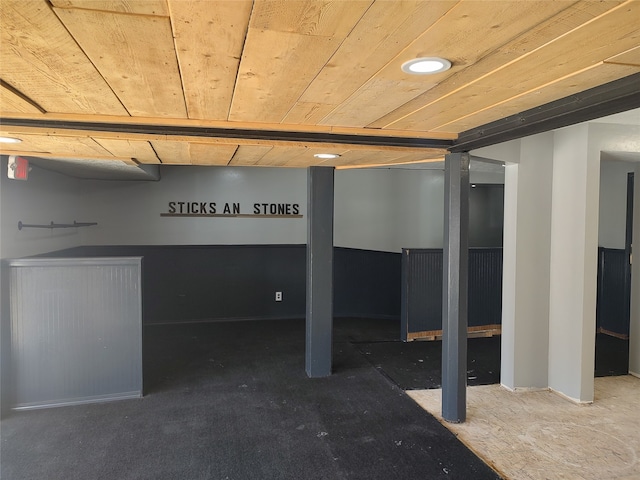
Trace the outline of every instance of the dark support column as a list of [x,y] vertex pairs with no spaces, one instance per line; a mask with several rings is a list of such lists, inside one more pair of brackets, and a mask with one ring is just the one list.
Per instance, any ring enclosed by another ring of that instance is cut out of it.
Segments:
[[445,200],[443,278],[443,328],[442,351],[442,416],[446,421],[456,423],[464,422],[466,418],[467,340],[468,244],[469,178],[469,153],[454,153],[445,156]]
[[334,167],[308,167],[307,238],[306,341],[306,372],[309,377],[322,377],[331,375],[332,351],[333,291],[333,226],[334,204]]

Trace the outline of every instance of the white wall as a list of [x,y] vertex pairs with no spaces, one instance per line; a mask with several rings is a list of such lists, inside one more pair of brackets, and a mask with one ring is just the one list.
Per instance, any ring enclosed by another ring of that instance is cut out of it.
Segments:
[[551,240],[550,296],[549,301],[549,387],[577,401],[584,402],[593,401],[594,372],[596,287],[600,158],[599,152],[589,148],[590,130],[588,123],[556,130],[554,141]]
[[599,246],[607,248],[625,249],[626,222],[627,182],[627,173],[634,171],[634,164],[630,162],[606,160],[606,153],[601,162],[600,189],[599,230]]
[[84,217],[85,210],[80,197],[80,181],[75,179],[47,171],[34,166],[30,172],[27,181],[7,179],[7,160],[3,157],[1,172],[0,203],[1,213],[0,218],[1,242],[0,257],[5,258],[14,258],[33,255],[77,246],[82,243],[82,228],[48,229],[39,229],[25,228],[18,231],[18,222],[32,224],[71,223],[75,220],[79,222],[92,220]]
[[[601,168],[602,177],[601,182],[600,204],[599,245],[609,248],[624,248],[625,238],[626,192],[626,172],[633,171],[633,163],[603,161]],[[606,159],[609,153],[632,154],[636,156],[640,153],[640,125],[623,125],[608,123],[590,123],[589,128],[589,152],[601,156]]]
[[403,247],[422,248],[442,248],[443,236],[444,194],[444,172],[440,170],[364,169],[355,170],[340,170],[336,172],[335,191],[334,242],[336,246],[395,252],[400,252]]
[[[187,245],[306,244],[307,169],[170,166],[161,168],[161,180],[157,182],[78,180],[36,169],[27,182],[3,180],[2,254],[4,258],[47,252],[80,245]],[[335,171],[335,211],[334,244],[343,247],[398,252],[403,248],[441,248],[443,240],[444,174],[442,170],[400,169],[356,169]],[[169,213],[169,202],[216,202],[217,213],[222,213],[224,203],[240,203],[241,213],[253,213],[254,203],[296,203],[303,218],[211,218],[163,217],[160,213]],[[17,220],[35,223],[85,221],[98,222],[97,226],[78,229],[16,231]],[[504,174],[471,171],[472,182],[502,183]]]
[[510,389],[529,388],[546,388],[548,384],[549,320],[549,300],[550,252],[554,134],[550,132],[522,139],[518,165],[513,163],[506,166],[505,198],[504,265],[502,327],[502,354],[501,383]]
[[520,140],[516,139],[487,147],[477,149],[470,152],[472,156],[478,157],[482,157],[498,161],[509,163],[516,163],[519,161],[520,151]]
[[[165,167],[161,169],[161,180],[157,182],[115,182],[87,181],[82,184],[86,208],[100,225],[85,231],[84,243],[88,245],[161,245],[274,244],[306,244],[306,170],[300,169],[240,168],[202,167]],[[191,218],[161,217],[160,213],[167,213],[171,201],[216,202],[217,213],[222,213],[224,203],[240,203],[241,213],[253,213],[253,203],[281,203],[298,204],[303,218]]]
[[[100,224],[84,231],[83,242],[88,245],[170,244],[306,244],[306,193],[307,171],[302,169],[192,167],[171,167],[161,169],[162,179],[158,182],[115,182],[83,181],[83,198],[87,214]],[[335,171],[335,207],[334,242],[336,246],[394,252],[400,252],[403,247],[424,248],[442,247],[443,228],[444,174],[440,170],[356,169]],[[251,213],[253,203],[299,203],[303,219],[210,218],[183,218],[161,217],[160,213],[167,212],[169,201],[216,202],[218,209],[226,202],[240,202],[242,213]]]

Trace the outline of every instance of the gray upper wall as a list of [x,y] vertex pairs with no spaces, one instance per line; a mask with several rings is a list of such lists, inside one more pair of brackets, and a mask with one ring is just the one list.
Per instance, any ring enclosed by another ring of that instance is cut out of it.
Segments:
[[[4,172],[1,185],[2,234],[1,253],[3,258],[14,258],[83,245],[233,245],[306,244],[306,169],[287,169],[177,166],[161,168],[161,180],[157,182],[77,180],[34,167],[27,182],[8,180]],[[393,252],[400,252],[403,247],[437,248],[442,246],[443,224],[443,170],[395,169],[336,170],[335,177],[335,246]],[[185,218],[163,217],[159,214],[170,211],[170,202],[215,203],[217,212],[222,212],[226,203],[239,205],[241,213],[253,213],[255,204],[297,204],[303,218]],[[98,226],[57,230],[25,229],[19,232],[16,225],[19,220],[28,223],[72,222],[77,221],[97,222]]]
[[7,179],[7,164],[6,157],[2,157],[0,187],[0,253],[2,258],[14,258],[79,246],[82,242],[81,230],[76,228],[55,230],[45,229],[28,229],[18,230],[18,222],[33,224],[49,224],[53,221],[61,223],[86,221],[85,213],[86,209],[82,202],[81,185],[80,180],[33,167],[26,182]]

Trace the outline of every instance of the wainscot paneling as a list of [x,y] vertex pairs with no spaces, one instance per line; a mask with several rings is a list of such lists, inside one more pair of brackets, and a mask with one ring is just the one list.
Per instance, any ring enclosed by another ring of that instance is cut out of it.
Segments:
[[[46,256],[143,256],[143,316],[145,324],[171,323],[220,320],[305,318],[306,269],[306,245],[256,245],[224,246],[87,246],[50,253]],[[334,254],[334,316],[339,317],[400,318],[400,254],[335,247]],[[282,292],[282,302],[275,302],[275,292]]]
[[628,338],[629,332],[629,287],[627,280],[629,263],[625,249],[612,249],[600,247],[598,251],[598,283],[596,321],[598,331],[623,338]]
[[335,247],[334,252],[334,308],[335,316],[342,317],[357,317],[398,319],[400,312],[400,286],[401,254],[394,253]]
[[[403,249],[402,258],[402,269],[401,336],[403,340],[411,340],[419,338],[435,339],[442,335],[443,249]],[[502,248],[470,248],[469,255],[468,325],[471,333],[478,335],[488,335],[500,332],[502,305]]]

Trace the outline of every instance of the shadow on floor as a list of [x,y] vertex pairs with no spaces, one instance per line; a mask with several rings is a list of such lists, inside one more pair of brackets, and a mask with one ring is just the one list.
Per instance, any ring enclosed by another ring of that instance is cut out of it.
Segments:
[[[376,368],[404,390],[412,390],[441,388],[442,341],[417,341],[406,343],[396,341],[368,342],[356,342],[357,347]],[[467,385],[474,386],[500,383],[501,337],[495,336],[488,338],[469,338],[467,356]],[[629,354],[629,341],[602,334],[597,334],[595,354],[595,377],[624,375],[628,374]]]

